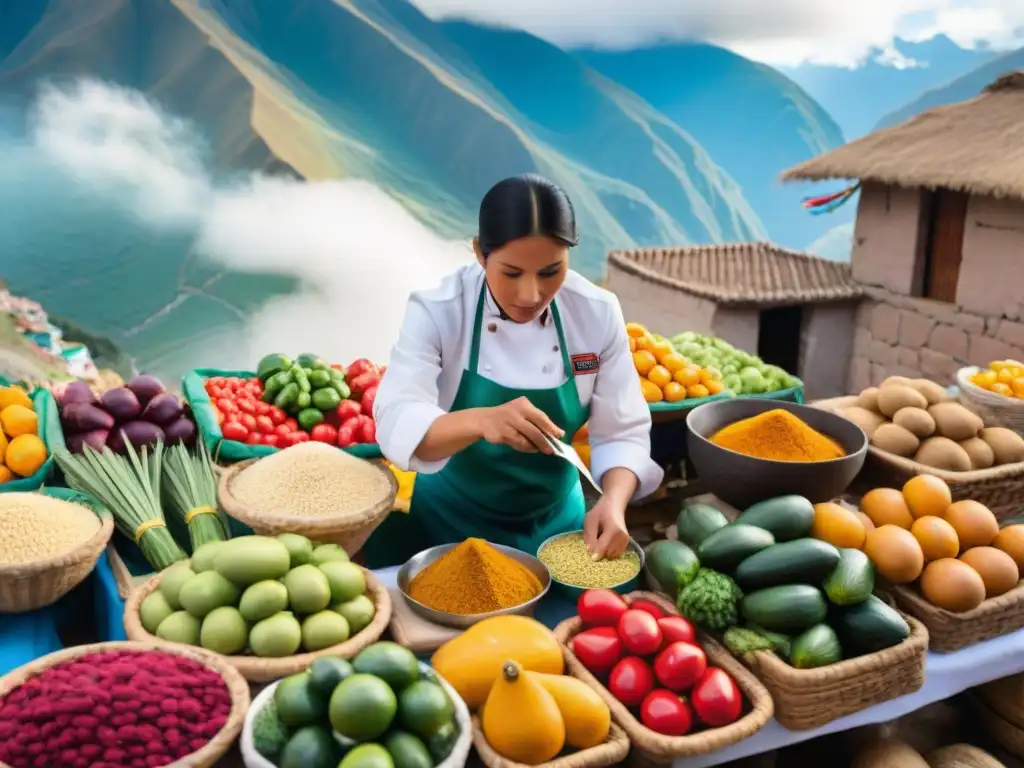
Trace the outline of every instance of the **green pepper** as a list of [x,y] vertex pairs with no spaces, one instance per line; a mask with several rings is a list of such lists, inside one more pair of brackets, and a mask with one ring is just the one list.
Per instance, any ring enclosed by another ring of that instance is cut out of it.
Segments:
[[319,356],[311,353],[301,353],[296,359],[297,363],[304,368],[311,369],[326,369],[328,366],[326,362]]
[[297,398],[300,393],[299,385],[294,381],[287,384],[277,395],[274,400],[274,405],[282,410],[287,411],[295,407]]
[[329,368],[329,373],[332,379],[338,381],[345,383],[346,381],[346,376],[345,371],[333,368]]
[[265,356],[259,362],[257,366],[257,377],[260,381],[265,383],[270,377],[282,371],[286,371],[293,363],[288,357],[277,353],[273,353]]
[[307,393],[311,391],[311,386],[306,372],[303,368],[296,364],[289,369],[294,381],[297,383],[301,391]]
[[332,411],[336,409],[342,399],[339,392],[330,387],[326,387],[317,389],[312,392],[312,406],[325,412]]
[[271,376],[265,383],[263,396],[262,398],[265,402],[272,403],[276,397],[287,385],[293,381],[291,374],[287,371],[282,371]]
[[298,410],[303,410],[309,408],[312,401],[310,392],[304,392],[300,390],[295,401],[295,405]]
[[350,388],[344,380],[340,380],[336,378],[332,378],[329,387],[337,393],[342,401],[349,398],[351,394]]
[[317,425],[323,422],[325,418],[323,413],[316,408],[306,408],[300,411],[297,416],[297,421],[301,429],[308,432]]
[[320,369],[316,369],[309,373],[308,377],[311,385],[314,390],[323,388],[329,385],[332,379],[328,371]]

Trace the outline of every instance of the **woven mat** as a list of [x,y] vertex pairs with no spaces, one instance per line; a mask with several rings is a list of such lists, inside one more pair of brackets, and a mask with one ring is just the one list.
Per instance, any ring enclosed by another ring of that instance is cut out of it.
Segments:
[[393,638],[396,642],[417,654],[432,652],[448,641],[459,635],[462,631],[430,622],[415,613],[397,588],[389,589],[392,601],[392,615],[389,627]]

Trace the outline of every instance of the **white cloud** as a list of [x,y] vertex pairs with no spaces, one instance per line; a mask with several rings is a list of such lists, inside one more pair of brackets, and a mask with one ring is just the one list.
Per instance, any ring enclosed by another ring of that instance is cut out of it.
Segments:
[[35,111],[34,143],[96,194],[106,195],[112,205],[124,205],[158,234],[169,227],[195,233],[195,251],[225,269],[294,276],[302,282],[302,293],[270,300],[250,321],[244,343],[239,344],[236,333],[211,327],[211,342],[221,347],[204,350],[206,361],[216,360],[221,367],[249,367],[267,351],[314,351],[331,360],[346,362],[362,356],[385,361],[397,336],[409,291],[435,285],[446,272],[472,258],[466,244],[444,241],[420,224],[398,203],[370,183],[359,181],[309,182],[256,175],[234,186],[219,186],[200,163],[201,147],[190,125],[166,115],[137,92],[93,81],[83,81],[67,89],[44,89]]
[[805,62],[851,66],[861,61],[871,48],[887,49],[896,33],[914,39],[943,32],[959,43],[970,46],[986,41],[999,48],[1024,45],[1024,0],[788,0],[570,0],[413,0],[425,13],[436,18],[458,17],[520,28],[563,46],[629,47],[661,40],[696,39],[718,43],[749,57],[777,65],[795,65]]

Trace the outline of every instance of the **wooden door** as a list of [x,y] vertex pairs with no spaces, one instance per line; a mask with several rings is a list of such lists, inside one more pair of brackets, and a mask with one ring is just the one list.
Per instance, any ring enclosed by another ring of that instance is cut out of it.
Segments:
[[926,267],[924,277],[924,293],[927,298],[951,303],[955,303],[963,246],[968,196],[962,193],[945,190],[938,190],[931,195]]

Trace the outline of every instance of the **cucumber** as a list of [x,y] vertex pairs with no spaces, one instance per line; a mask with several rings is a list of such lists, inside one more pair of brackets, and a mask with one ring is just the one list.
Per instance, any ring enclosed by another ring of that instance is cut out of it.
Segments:
[[836,663],[842,660],[842,648],[836,632],[826,624],[816,624],[792,640],[790,662],[796,669],[811,669]]
[[702,566],[724,573],[730,573],[747,558],[775,544],[772,534],[765,530],[751,525],[731,524],[709,535],[698,547],[697,554]]
[[874,588],[875,579],[874,566],[868,557],[862,551],[850,548],[839,549],[840,560],[824,582],[824,592],[833,605],[848,606],[855,605],[863,602],[871,596]]
[[694,503],[683,507],[677,518],[676,525],[679,540],[692,548],[698,547],[706,537],[728,524],[728,520],[720,510],[708,504]]
[[812,503],[806,498],[796,495],[787,495],[756,503],[741,514],[735,522],[756,526],[771,532],[777,542],[785,542],[803,538],[809,536],[814,522],[814,511]]
[[902,616],[880,599],[872,595],[865,601],[856,605],[836,610],[831,620],[831,625],[835,628],[848,657],[875,652],[897,645],[910,636],[911,629]]
[[645,549],[645,570],[656,586],[657,590],[669,595],[674,599],[680,590],[692,581],[700,567],[700,563],[695,553],[686,545],[680,542],[666,539],[653,542]]
[[792,638],[787,635],[780,633],[771,631],[752,623],[747,623],[745,627],[771,642],[775,653],[787,661],[790,658]]
[[741,608],[742,614],[746,621],[763,627],[771,631],[793,634],[801,632],[823,621],[828,613],[827,601],[819,589],[808,585],[785,585],[763,589],[748,595],[743,599]]
[[816,539],[804,538],[773,545],[761,550],[742,561],[736,568],[733,577],[745,593],[768,587],[786,584],[799,584],[820,585],[836,568],[840,561],[840,552],[832,545]]

